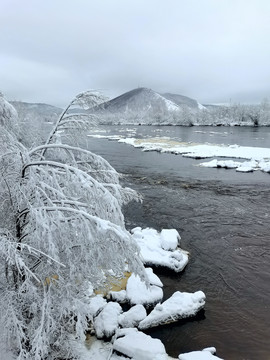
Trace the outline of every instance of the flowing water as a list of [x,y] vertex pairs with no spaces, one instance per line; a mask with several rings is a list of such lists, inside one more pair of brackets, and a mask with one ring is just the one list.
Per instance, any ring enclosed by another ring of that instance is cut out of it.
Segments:
[[[270,257],[270,174],[259,172],[245,174],[223,169],[211,169],[198,167],[198,161],[177,155],[152,152],[143,152],[130,146],[105,139],[89,138],[88,148],[103,156],[120,172],[124,174],[124,183],[139,191],[144,197],[143,204],[130,204],[125,210],[127,229],[136,226],[161,228],[176,228],[182,236],[181,247],[190,252],[190,261],[184,272],[180,274],[158,270],[158,274],[163,282],[165,299],[177,290],[191,292],[202,290],[206,293],[206,307],[196,318],[151,330],[149,334],[162,340],[168,353],[176,358],[179,353],[215,346],[219,357],[229,360],[270,360],[270,273],[269,269]],[[128,129],[120,127],[103,127],[99,134],[133,136],[140,138],[162,136],[178,141],[220,144],[234,144],[265,147],[270,147],[270,128],[222,128],[140,127]]]

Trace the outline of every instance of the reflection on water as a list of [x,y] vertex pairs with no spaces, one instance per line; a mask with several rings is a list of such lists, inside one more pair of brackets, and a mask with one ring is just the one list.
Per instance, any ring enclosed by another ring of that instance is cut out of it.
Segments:
[[[191,253],[190,263],[182,274],[176,274],[159,270],[159,275],[164,284],[164,290],[166,298],[176,291],[191,291],[204,290],[207,298],[205,311],[191,321],[184,321],[177,324],[151,330],[151,335],[158,337],[163,341],[169,354],[176,357],[180,352],[195,350],[210,346],[215,346],[220,357],[228,360],[255,359],[266,360],[270,359],[269,329],[270,317],[270,275],[269,271],[270,255],[270,204],[269,174],[258,173],[250,174],[241,174],[221,169],[202,169],[195,166],[196,161],[169,154],[145,153],[125,145],[105,140],[89,139],[89,148],[99,153],[109,160],[116,169],[127,175],[124,179],[125,183],[141,192],[144,197],[144,204],[132,204],[125,209],[125,214],[128,228],[135,226],[151,226],[157,228],[175,228],[180,232],[182,239],[182,247]],[[165,135],[164,131],[174,132],[185,131],[189,136],[189,141],[208,141],[211,130],[219,132],[213,135],[216,143],[218,137],[226,137],[226,143],[269,147],[269,129],[255,133],[251,130],[230,128],[178,129],[171,127],[160,131],[161,136]],[[259,145],[255,145],[262,137],[268,140],[268,145],[261,140]],[[197,131],[209,131],[207,140],[204,134]],[[140,131],[152,131],[149,127]],[[223,134],[232,130],[233,134]],[[205,139],[197,139],[199,135]]]

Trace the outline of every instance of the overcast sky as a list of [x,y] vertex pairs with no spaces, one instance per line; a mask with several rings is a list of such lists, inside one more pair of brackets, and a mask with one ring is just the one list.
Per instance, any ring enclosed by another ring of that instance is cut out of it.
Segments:
[[270,0],[264,0],[16,0],[0,0],[0,89],[9,100],[20,100],[30,102],[44,102],[63,106],[80,91],[91,89],[99,89],[109,96],[113,97],[137,87],[148,87],[159,92],[170,92],[185,95],[196,99],[202,103],[225,102],[257,102],[270,95]]

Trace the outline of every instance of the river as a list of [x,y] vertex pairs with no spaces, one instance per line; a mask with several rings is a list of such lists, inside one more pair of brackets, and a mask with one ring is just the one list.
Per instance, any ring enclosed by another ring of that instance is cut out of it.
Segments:
[[[190,252],[190,261],[184,272],[180,274],[158,270],[158,274],[163,282],[165,299],[177,290],[191,292],[202,290],[206,293],[206,308],[195,319],[181,322],[149,331],[152,337],[160,338],[164,344],[169,355],[176,357],[179,353],[197,350],[210,346],[216,346],[218,356],[227,360],[270,360],[270,327],[270,300],[270,190],[269,185],[270,175],[259,171],[252,173],[238,173],[234,170],[217,169],[198,167],[198,160],[185,158],[180,155],[152,152],[144,152],[137,148],[106,139],[89,138],[88,148],[104,157],[123,175],[123,183],[137,190],[145,197],[143,204],[131,204],[125,208],[126,225],[128,229],[136,226],[161,228],[176,228],[181,236],[181,247]],[[129,136],[140,138],[167,137],[172,140],[201,143],[270,147],[270,128],[182,127],[154,127],[150,126],[126,127],[101,127],[95,130],[95,134]]]

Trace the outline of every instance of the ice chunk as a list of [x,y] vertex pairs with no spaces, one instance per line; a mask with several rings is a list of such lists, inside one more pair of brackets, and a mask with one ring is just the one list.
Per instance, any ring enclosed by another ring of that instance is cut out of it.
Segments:
[[202,291],[198,291],[194,293],[189,293],[181,292],[177,291],[168,299],[161,304],[157,304],[150,314],[143,320],[139,323],[139,329],[144,329],[170,323],[179,320],[179,319],[189,317],[194,315],[205,306],[205,295]]

